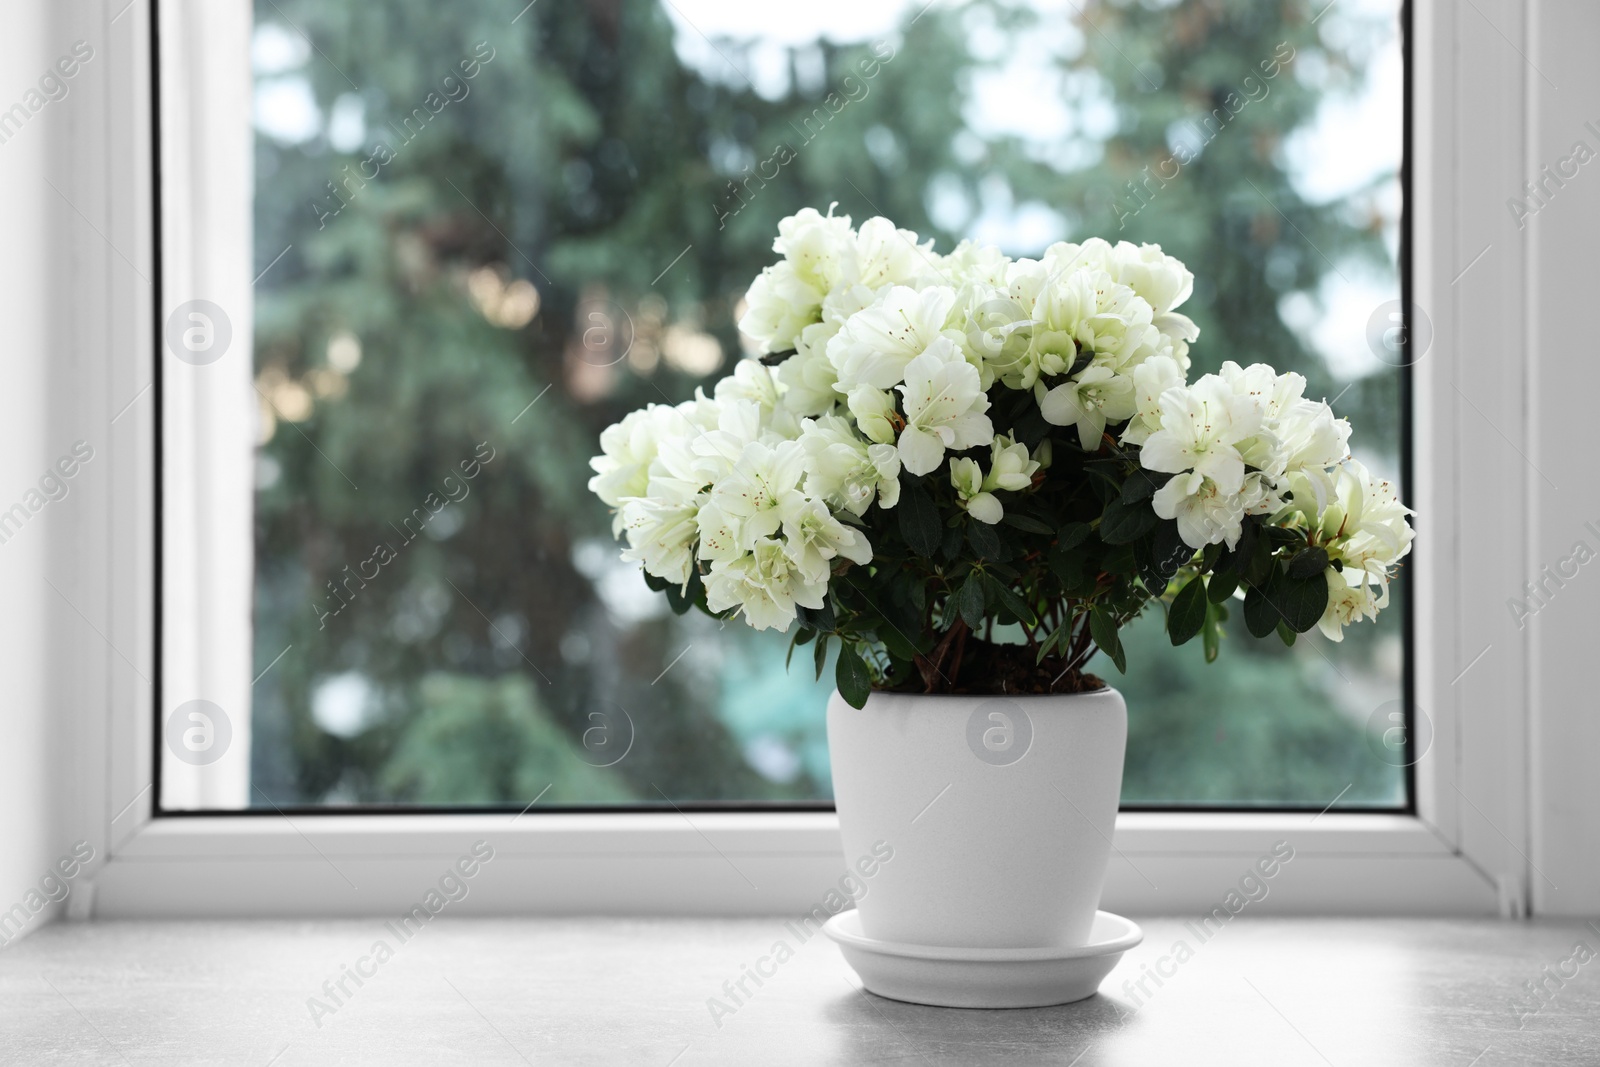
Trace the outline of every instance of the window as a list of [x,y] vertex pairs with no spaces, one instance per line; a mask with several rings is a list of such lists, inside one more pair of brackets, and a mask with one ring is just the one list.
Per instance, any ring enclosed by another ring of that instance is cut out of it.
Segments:
[[[782,217],[807,204],[864,218],[881,213],[948,246],[974,235],[1022,256],[1090,235],[1160,242],[1196,271],[1197,373],[1230,359],[1296,369],[1357,424],[1368,465],[1399,478],[1408,441],[1394,318],[1401,297],[1403,69],[1397,4],[1378,0],[1327,7],[1029,3],[808,5],[802,13],[707,1],[531,6],[512,18],[497,5],[283,1],[254,9],[251,103],[231,120],[254,123],[253,315],[223,323],[252,355],[246,404],[228,396],[232,457],[217,464],[254,491],[223,491],[224,521],[206,537],[218,584],[196,593],[233,621],[250,604],[249,671],[234,707],[183,704],[164,720],[165,805],[172,809],[403,806],[826,806],[830,793],[822,710],[828,688],[803,665],[784,671],[785,641],[694,616],[677,617],[617,555],[604,509],[584,488],[599,429],[649,399],[683,400],[740,356],[736,308]],[[1238,632],[1218,664],[1167,645],[1158,621],[1137,636],[1133,675],[1109,678],[1129,697],[1127,807],[1408,808],[1406,607],[1334,645],[1311,633],[1289,650]],[[174,317],[198,367],[218,343],[202,306]],[[234,783],[222,791],[172,788],[215,753]],[[219,635],[169,639],[169,663]],[[168,586],[168,626],[181,622]]]

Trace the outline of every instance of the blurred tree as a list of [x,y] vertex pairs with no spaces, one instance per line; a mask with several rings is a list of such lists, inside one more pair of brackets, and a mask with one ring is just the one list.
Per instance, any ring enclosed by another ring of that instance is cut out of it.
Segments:
[[[1319,394],[1331,383],[1319,358],[1282,322],[1277,305],[1353,255],[1386,263],[1377,220],[1350,203],[1308,204],[1286,178],[1282,143],[1313,116],[1321,90],[1282,72],[1119,232],[1106,198],[1167,153],[1171,125],[1212,107],[1283,40],[1346,80],[1360,76],[1361,57],[1329,50],[1299,5],[1192,0],[1156,7],[1091,2],[1093,29],[1061,54],[1068,106],[1113,100],[1116,125],[1052,156],[1018,136],[969,128],[974,78],[1005,66],[1005,48],[977,56],[976,19],[1015,43],[1039,32],[1036,14],[987,0],[923,14],[883,46],[818,42],[789,49],[787,69],[754,85],[755,45],[719,40],[706,64],[683,57],[703,42],[654,0],[599,0],[514,10],[488,2],[281,0],[257,8],[257,264],[255,343],[263,428],[258,470],[256,644],[259,670],[294,646],[255,689],[254,778],[275,803],[526,803],[553,782],[547,803],[825,800],[830,795],[821,722],[825,691],[802,666],[782,677],[782,640],[673,615],[615,555],[608,514],[584,489],[599,430],[638,405],[686,399],[740,351],[735,310],[750,279],[766,264],[778,220],[805,205],[887,216],[950,247],[968,225],[940,208],[941,198],[991,202],[1001,184],[1018,205],[1046,204],[1068,222],[1066,235],[1158,240],[1195,269],[1201,360],[1264,359],[1305,371]],[[1398,773],[1365,760],[1361,695],[1341,691],[1315,649],[1267,650],[1243,639],[1213,668],[1149,640],[1126,681],[1133,717],[1127,796],[1157,801],[1325,803],[1344,780],[1359,779],[1345,802],[1397,800]],[[1361,416],[1370,443],[1394,411],[1395,375],[1364,378],[1339,406]],[[634,744],[616,766],[594,770],[593,715],[624,710]],[[1327,651],[1348,675],[1371,674],[1384,630]],[[366,679],[356,708],[336,678]]]

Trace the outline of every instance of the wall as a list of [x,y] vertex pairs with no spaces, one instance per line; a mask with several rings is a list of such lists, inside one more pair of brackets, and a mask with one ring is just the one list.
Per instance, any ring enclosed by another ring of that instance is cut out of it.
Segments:
[[[1529,489],[1532,500],[1528,578],[1544,585],[1542,607],[1514,592],[1534,614],[1520,620],[1530,644],[1530,694],[1533,705],[1531,781],[1533,792],[1530,856],[1536,912],[1593,915],[1600,910],[1600,685],[1595,662],[1600,652],[1600,350],[1595,318],[1600,261],[1600,7],[1582,0],[1551,0],[1533,5],[1525,74],[1533,107],[1526,149],[1526,180],[1546,183],[1542,208],[1519,190],[1505,190],[1507,200],[1520,199],[1533,214],[1526,216],[1514,205],[1492,204],[1528,242],[1530,267],[1525,283],[1530,328],[1525,351],[1506,355],[1528,360],[1530,379]],[[1580,163],[1579,141],[1587,147],[1589,162]]]
[[[50,187],[67,131],[66,115],[82,94],[75,92],[0,132],[0,204],[5,205],[4,254],[0,261],[0,471],[0,513],[21,503],[23,507],[0,531],[0,674],[6,681],[0,697],[0,913],[9,909],[38,884],[63,847],[55,817],[57,748],[46,712],[55,696],[49,673],[39,669],[63,635],[67,606],[46,581],[62,586],[58,544],[75,536],[87,488],[77,483],[66,498],[48,502],[37,490],[41,475],[72,443],[71,431],[50,419],[52,383],[65,340],[52,318],[50,265],[57,261],[53,239],[65,207]],[[0,46],[0,110],[15,104],[54,60],[59,43],[43,5],[8,4]],[[29,499],[41,508],[30,513]]]

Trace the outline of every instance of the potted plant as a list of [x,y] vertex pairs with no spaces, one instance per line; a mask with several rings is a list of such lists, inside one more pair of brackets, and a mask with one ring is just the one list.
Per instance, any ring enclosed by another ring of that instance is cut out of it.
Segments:
[[[1173,645],[1200,639],[1207,661],[1216,659],[1227,614],[1240,609],[1251,634],[1290,642],[1314,627],[1338,641],[1343,626],[1376,616],[1413,535],[1395,491],[1348,454],[1349,424],[1304,394],[1305,378],[1257,363],[1187,380],[1196,325],[1178,310],[1193,289],[1190,271],[1155,245],[1059,242],[1034,261],[966,241],[945,256],[882,217],[864,223],[808,208],[781,222],[774,250],[782,257],[751,285],[739,326],[762,353],[686,404],[649,406],[604,431],[591,488],[615,510],[615,533],[678,612],[696,609],[790,634],[790,652],[809,650],[818,671],[837,652],[827,731],[846,858],[894,849],[852,920],[862,942],[1012,961],[1091,945],[1120,790],[1126,723],[1123,699],[1090,669],[1097,653],[1120,673],[1128,669],[1119,631],[1144,611],[1162,611]],[[960,995],[909,985],[890,993],[938,1003],[963,1002]],[[1055,994],[996,993],[1007,1004]]]

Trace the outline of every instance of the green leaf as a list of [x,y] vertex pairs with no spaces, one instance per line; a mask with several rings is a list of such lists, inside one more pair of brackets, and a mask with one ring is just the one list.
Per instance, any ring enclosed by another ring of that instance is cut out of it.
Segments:
[[1176,521],[1164,520],[1157,527],[1153,536],[1152,547],[1152,557],[1154,561],[1168,577],[1176,573],[1178,569],[1192,561],[1196,553],[1182,538]]
[[984,586],[984,576],[982,571],[974,569],[969,574],[958,593],[958,611],[971,629],[976,630],[984,619],[986,600]]
[[1308,547],[1293,557],[1289,567],[1289,576],[1300,580],[1322,575],[1329,565],[1328,553],[1324,547]]
[[1047,524],[1033,517],[1013,511],[1008,511],[1003,514],[1002,522],[1030,533],[1050,535],[1055,533],[1054,529]]
[[[912,596],[906,587],[908,583],[901,581],[890,586],[889,595],[876,597],[870,602],[903,639],[919,651],[928,651],[924,644],[931,648],[932,638],[923,632],[924,610],[917,603],[919,598]],[[920,592],[922,583],[913,581],[912,586]],[[921,599],[925,603],[925,595]]]
[[1076,588],[1082,580],[1082,569],[1084,558],[1083,553],[1063,549],[1059,546],[1049,554],[1049,565],[1062,584],[1064,588],[1070,591]]
[[987,559],[1004,559],[1004,550],[999,535],[991,525],[972,519],[968,524],[967,537],[980,558]]
[[838,690],[848,704],[857,709],[863,708],[871,692],[871,675],[866,663],[853,646],[845,643],[837,657],[835,679]]
[[1290,546],[1304,543],[1305,535],[1302,531],[1286,527],[1267,525],[1263,529],[1270,544],[1275,548]]
[[1286,623],[1280,621],[1276,629],[1278,635],[1286,646],[1292,647],[1297,639],[1297,635],[1294,631],[1290,629]]
[[915,482],[908,481],[903,484],[901,496],[896,509],[901,534],[907,544],[919,556],[930,557],[939,549],[944,534],[937,508],[929,495]]
[[1198,634],[1205,623],[1208,613],[1204,578],[1197,575],[1189,580],[1175,598],[1168,615],[1168,632],[1172,646],[1181,646]]
[[[1026,444],[1031,451],[1036,450],[1041,442],[1055,428],[1044,419],[1036,403],[1029,403],[1013,423],[1013,439]],[[1031,394],[1024,392],[1022,396],[1031,401]]]
[[1274,549],[1267,537],[1258,537],[1254,543],[1253,553],[1241,569],[1242,580],[1247,585],[1265,587],[1278,567],[1274,555]]
[[1207,590],[1208,599],[1215,604],[1219,604],[1229,599],[1237,588],[1239,583],[1239,576],[1235,570],[1227,570],[1212,574],[1209,580]]
[[1070,550],[1085,542],[1093,534],[1093,529],[1088,523],[1074,522],[1062,527],[1058,534],[1057,545],[1057,550],[1062,551]]
[[914,660],[918,650],[912,645],[904,633],[886,618],[881,626],[873,625],[872,630],[891,655],[899,659],[909,661]]
[[1060,644],[1065,651],[1066,643],[1066,635],[1070,634],[1070,622],[1059,627],[1047,636],[1044,641],[1040,643],[1036,657],[1036,666],[1042,663],[1055,645]]
[[1266,584],[1250,586],[1245,602],[1245,622],[1251,633],[1258,638],[1268,636],[1283,622],[1293,633],[1304,633],[1316,625],[1326,608],[1330,594],[1325,575],[1320,571],[1308,578],[1294,578],[1273,562]]
[[[1110,491],[1111,496],[1120,495],[1123,484],[1124,462],[1117,459],[1108,458],[1088,460],[1083,464],[1084,470],[1098,479],[1097,486],[1102,486]],[[1073,441],[1072,448],[1077,451],[1077,443]]]
[[820,681],[824,673],[830,636],[826,634],[821,634],[816,642],[814,653],[816,679]]
[[797,631],[791,642],[786,656],[785,669],[788,670],[791,664],[793,655],[796,648],[807,643],[816,636],[816,631],[801,626]]
[[942,531],[942,555],[948,561],[954,561],[960,558],[963,544],[965,539],[962,525],[958,522]]
[[987,573],[1001,577],[1014,582],[1020,581],[1020,574],[1016,569],[1004,563],[998,562],[988,562],[984,568]]
[[1285,574],[1268,590],[1280,611],[1283,620],[1294,633],[1304,633],[1314,627],[1325,612],[1330,595],[1329,587],[1324,573],[1319,570],[1310,577],[1298,578]]
[[1244,618],[1248,631],[1257,638],[1263,638],[1273,633],[1281,617],[1275,606],[1260,585],[1250,585],[1247,590],[1244,606]]
[[1243,574],[1255,556],[1257,537],[1257,524],[1249,516],[1242,522],[1241,535],[1234,548],[1225,552],[1217,564],[1217,569],[1234,569]]
[[1126,663],[1125,654],[1118,635],[1118,626],[1116,620],[1103,608],[1097,606],[1091,609],[1090,622],[1091,635],[1097,647],[1109,657],[1120,672],[1126,674]]
[[824,596],[823,605],[820,609],[812,609],[801,605],[797,606],[797,616],[804,625],[820,631],[833,631],[836,627],[836,617],[831,596]]
[[1129,474],[1123,485],[1120,497],[1122,503],[1131,505],[1148,500],[1171,478],[1171,474],[1154,473],[1141,468]]
[[1030,626],[1035,624],[1035,616],[1025,601],[1008,585],[997,580],[991,576],[986,576],[986,587],[999,601],[1002,606],[1020,621]]
[[896,588],[903,591],[911,609],[912,616],[917,619],[923,618],[927,604],[927,593],[926,586],[921,582],[912,582],[908,583],[896,583]]
[[669,585],[665,591],[671,608],[676,614],[682,615],[694,608],[704,595],[704,587],[698,572],[691,570],[688,582],[681,588],[675,584]]
[[1116,500],[1106,506],[1099,529],[1100,537],[1109,544],[1127,544],[1150,532],[1162,521],[1147,502],[1129,505]]
[[1152,534],[1140,539],[1135,545],[1139,574],[1149,592],[1156,597],[1163,596],[1170,581],[1182,565],[1192,559],[1195,553],[1182,540],[1175,522],[1168,520],[1161,522]]
[[1137,557],[1136,549],[1133,544],[1113,545],[1100,562],[1098,569],[1113,575],[1123,574],[1136,569]]
[[1207,618],[1202,634],[1205,661],[1210,664],[1216,661],[1220,652],[1220,644],[1223,631],[1222,624],[1227,615],[1226,608],[1219,604],[1211,603],[1207,605]]

